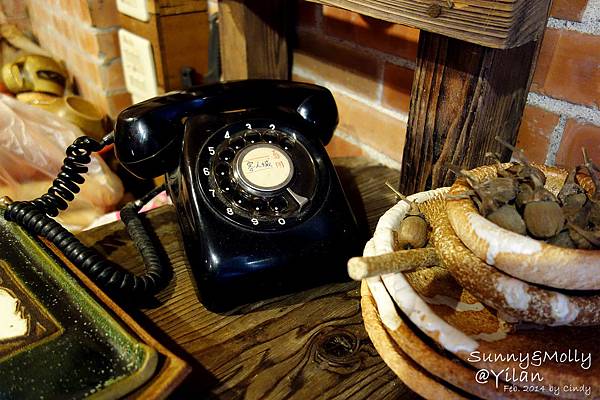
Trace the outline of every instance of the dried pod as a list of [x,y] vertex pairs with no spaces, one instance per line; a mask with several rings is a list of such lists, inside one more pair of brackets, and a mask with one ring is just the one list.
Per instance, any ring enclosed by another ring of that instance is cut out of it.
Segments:
[[514,206],[506,204],[505,205],[496,210],[487,216],[487,219],[499,226],[503,228],[519,234],[526,235],[526,225],[523,219]]
[[557,203],[557,205],[559,205],[558,200],[555,195],[548,190],[542,187],[539,187],[533,191],[531,198],[528,200],[531,202],[545,202],[545,201]]
[[509,149],[513,151],[513,155],[522,165],[514,168],[510,168],[506,171],[512,172],[519,181],[519,183],[524,183],[530,186],[534,189],[545,185],[546,177],[542,171],[531,164],[525,156],[523,150],[515,147],[497,136],[496,135],[495,139]]
[[575,182],[575,178],[577,171],[576,167],[575,169],[571,170],[568,175],[557,197],[558,197],[559,201],[564,205],[570,195],[571,196],[581,194],[585,194],[584,189],[580,185]]
[[515,204],[518,210],[522,211],[526,204],[532,200],[534,193],[534,189],[527,185],[524,184],[519,186],[518,194],[515,200]]
[[600,247],[600,231],[588,231],[571,223],[566,223],[569,230],[569,234],[573,241],[579,249],[594,249]]
[[[569,215],[565,214],[565,217],[567,217],[569,223],[573,224],[582,229],[586,229],[589,224],[589,216],[592,209],[592,204],[590,201],[586,201],[584,205],[578,210],[573,214]],[[566,209],[563,207],[563,211]]]
[[[556,203],[556,208],[560,209],[557,198],[553,194],[543,187],[539,187],[532,190],[529,185],[524,184],[520,186],[521,190],[517,196],[517,199],[515,203],[517,207],[523,214],[525,217],[524,211],[528,204],[532,203],[549,202]],[[560,216],[563,216],[562,210],[561,212]]]
[[585,167],[587,168],[595,187],[595,191],[592,195],[600,196],[599,190],[600,186],[600,175],[599,177],[600,168],[588,157],[586,149],[582,148],[584,163]]
[[515,163],[513,164],[505,170],[506,172],[511,174],[511,176],[516,177],[521,173],[521,171],[524,167],[524,165],[519,163]]
[[583,153],[585,167],[587,168],[594,184],[595,188],[593,193],[588,197],[591,203],[591,207],[589,213],[588,222],[595,226],[600,226],[600,168],[595,164],[589,158],[585,149],[582,149]]
[[484,156],[486,158],[490,158],[494,163],[498,165],[502,163],[500,159],[500,155],[498,153],[492,152],[486,152]]
[[523,215],[528,232],[535,238],[546,239],[550,238],[558,234],[563,229],[565,220],[563,212],[558,203],[551,201],[533,201],[526,204]]
[[571,219],[577,216],[577,215],[586,204],[588,200],[584,190],[580,185],[575,182],[575,178],[578,169],[576,168],[570,171],[557,197],[562,206],[564,215],[567,219]]
[[464,170],[456,171],[457,167],[451,168],[454,172],[464,176],[471,187],[477,196],[472,198],[478,207],[480,214],[487,217],[491,213],[495,211],[504,205],[514,200],[517,194],[517,187],[515,182],[512,178],[504,177],[495,177],[481,182],[468,171]]
[[577,194],[572,194],[565,197],[562,202],[563,206],[563,212],[566,218],[571,218],[575,216],[585,207],[588,200],[586,193],[575,193]]
[[400,198],[409,204],[409,209],[400,224],[398,229],[394,231],[395,236],[394,241],[395,246],[394,247],[396,250],[420,248],[424,247],[428,241],[428,232],[429,226],[424,216],[415,202],[411,201],[405,196],[392,187],[388,182],[384,183]]
[[546,242],[548,243],[557,246],[565,248],[577,248],[576,244],[575,243],[572,239],[568,230],[563,230],[557,235],[551,238]]
[[480,198],[476,196],[473,196],[472,199],[478,210],[481,215],[485,215],[484,212],[485,208]]
[[507,178],[500,177],[496,178],[493,178],[485,182],[480,186],[481,190],[486,192],[486,194],[492,196],[498,203],[505,204],[512,201],[516,198],[517,192],[517,187],[516,182],[511,178]]
[[600,227],[600,203],[596,203],[592,200],[590,198],[591,208],[589,214],[588,221],[591,225]]
[[546,177],[544,173],[539,169],[533,166],[529,165],[525,165],[521,170],[517,177],[520,183],[528,185],[533,188],[537,188],[544,187],[546,181]]

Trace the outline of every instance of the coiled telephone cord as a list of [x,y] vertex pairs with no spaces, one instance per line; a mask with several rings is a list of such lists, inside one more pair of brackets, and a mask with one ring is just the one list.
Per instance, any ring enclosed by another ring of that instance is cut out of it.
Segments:
[[91,163],[91,153],[99,151],[114,141],[112,132],[99,142],[92,138],[85,136],[77,138],[66,150],[66,157],[60,172],[46,193],[33,201],[19,201],[8,205],[4,217],[9,221],[14,221],[33,234],[46,238],[62,251],[66,258],[79,268],[96,283],[111,294],[126,294],[152,295],[159,291],[167,281],[166,270],[162,265],[155,246],[143,225],[138,213],[145,204],[164,189],[164,185],[153,190],[141,198],[124,206],[121,210],[120,214],[130,236],[141,255],[146,266],[146,271],[141,275],[136,275],[107,260],[95,250],[84,245],[71,233],[52,218],[68,207],[68,202],[74,199],[85,179],[82,174],[88,171],[87,164]]

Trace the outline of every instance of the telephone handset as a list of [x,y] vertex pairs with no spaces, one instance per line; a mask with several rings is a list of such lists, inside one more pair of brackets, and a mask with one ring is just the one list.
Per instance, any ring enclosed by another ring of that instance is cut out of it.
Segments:
[[[165,174],[168,191],[174,202],[188,257],[204,304],[211,309],[224,309],[245,302],[344,277],[346,260],[360,251],[360,235],[334,169],[324,149],[339,121],[334,98],[327,89],[314,85],[272,80],[249,80],[208,85],[160,96],[129,107],[118,116],[114,133],[115,154],[125,168],[139,177],[150,178]],[[114,278],[125,290],[128,285]]]

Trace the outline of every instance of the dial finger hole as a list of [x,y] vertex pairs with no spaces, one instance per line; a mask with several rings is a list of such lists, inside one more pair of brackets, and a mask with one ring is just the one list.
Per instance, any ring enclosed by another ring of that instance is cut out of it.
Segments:
[[252,199],[251,203],[251,207],[253,211],[260,213],[266,211],[268,206],[267,203],[264,199],[256,197],[257,198]]
[[232,199],[234,203],[240,207],[244,208],[248,208],[250,205],[249,199],[244,196],[240,193],[236,192],[232,195]]
[[234,150],[230,148],[227,148],[225,149],[219,153],[219,159],[224,162],[231,162],[233,159],[235,155],[235,154]]
[[217,183],[222,193],[229,195],[233,192],[233,188],[232,184],[230,180],[226,178],[222,178],[217,181]]
[[268,143],[277,143],[278,141],[278,136],[275,132],[271,132],[267,131],[262,136],[263,140]]
[[259,142],[261,138],[259,133],[257,131],[251,130],[244,134],[244,138],[247,143],[253,144]]
[[215,170],[216,176],[221,177],[227,177],[229,174],[230,168],[228,164],[223,163],[219,163],[215,168]]
[[288,207],[288,203],[286,199],[283,197],[279,196],[270,200],[269,205],[269,206],[273,212],[280,213],[286,211]]
[[234,139],[230,141],[230,148],[231,148],[235,151],[237,151],[241,149],[245,146],[245,141],[243,138],[239,137]]

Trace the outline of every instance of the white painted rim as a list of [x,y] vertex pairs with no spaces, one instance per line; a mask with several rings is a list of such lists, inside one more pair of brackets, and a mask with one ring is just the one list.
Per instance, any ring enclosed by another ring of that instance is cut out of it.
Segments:
[[[453,353],[462,352],[473,352],[478,346],[477,341],[449,324],[439,317],[410,285],[402,273],[395,273],[367,279],[366,281],[377,305],[378,311],[382,321],[387,328],[394,330],[398,328],[402,321],[396,310],[394,302],[407,317],[420,329],[429,336],[434,338],[445,348]],[[373,238],[365,245],[364,256],[371,256],[383,254],[393,251],[393,229],[397,227],[410,207],[406,201],[400,201],[386,212],[379,220]],[[409,200],[420,203],[448,192],[449,188],[445,187],[415,194],[408,197]]]

